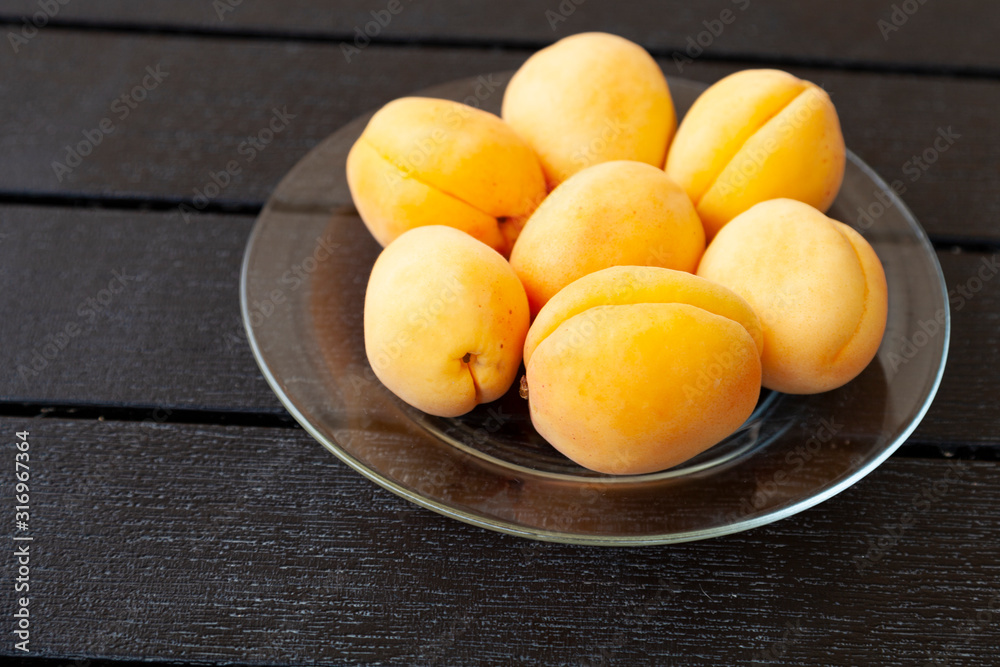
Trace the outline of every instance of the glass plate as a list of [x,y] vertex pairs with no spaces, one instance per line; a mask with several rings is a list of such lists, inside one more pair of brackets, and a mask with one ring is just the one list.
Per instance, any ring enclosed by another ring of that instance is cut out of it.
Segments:
[[[352,204],[345,177],[346,154],[371,114],[343,126],[304,157],[282,180],[258,218],[246,248],[241,279],[241,306],[248,338],[262,372],[286,408],[312,436],[351,467],[383,487],[422,506],[478,526],[539,540],[608,545],[664,544],[719,536],[766,524],[811,507],[854,484],[888,457],[917,426],[935,395],[945,365],[950,329],[947,291],[936,256],[923,230],[903,203],[871,169],[849,152],[844,185],[829,215],[860,230],[878,252],[889,282],[888,330],[876,358],[858,378],[838,390],[814,396],[795,396],[764,392],[753,416],[736,434],[682,466],[657,474],[617,477],[590,472],[565,459],[535,433],[516,385],[500,400],[456,419],[433,418],[402,403],[378,382],[367,363],[363,341],[363,302],[368,275],[380,248],[367,231]],[[498,114],[508,72],[453,82],[419,93],[473,103]],[[689,80],[669,79],[679,116],[706,86]]]

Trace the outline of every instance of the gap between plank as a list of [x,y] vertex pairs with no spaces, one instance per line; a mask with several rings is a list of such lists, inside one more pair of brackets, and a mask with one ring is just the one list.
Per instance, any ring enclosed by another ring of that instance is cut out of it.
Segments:
[[[116,196],[49,193],[5,193],[0,190],[0,205],[16,205],[48,207],[80,208],[161,212],[178,210],[182,204],[202,214],[209,213],[256,217],[263,208],[263,202],[227,201],[213,201],[198,208],[192,199],[167,197]],[[1000,252],[1000,240],[957,235],[927,234],[935,250],[944,252],[956,250],[989,254]]]
[[[744,52],[704,52],[698,59],[705,62],[736,62],[751,65],[785,68],[797,67],[839,71],[995,80],[1000,78],[1000,68],[968,65],[914,64],[802,56],[786,56]],[[213,27],[170,24],[155,25],[142,23],[101,20],[49,18],[46,29],[210,38],[279,42],[293,41],[331,44],[352,41],[356,35],[344,32],[323,33],[297,30],[274,31],[265,29]],[[380,36],[371,39],[370,45],[386,47],[420,47],[534,52],[550,45],[552,41],[430,36]],[[678,47],[647,47],[648,52],[657,59],[685,58],[687,54]],[[23,14],[0,14],[0,26],[19,27],[27,17]]]
[[180,409],[160,407],[133,407],[48,403],[0,402],[0,417],[111,421],[129,423],[147,422],[172,424],[237,426],[290,429],[302,429],[289,414],[218,410]]
[[[55,404],[0,402],[0,418],[30,418],[137,423],[177,424],[205,426],[236,426],[290,430],[301,430],[301,426],[288,414],[274,414],[213,410],[125,407],[87,406],[67,404]],[[892,456],[906,458],[977,461],[1000,461],[1000,448],[992,444],[948,443],[934,443],[911,439],[903,444]]]
[[159,212],[179,210],[181,206],[186,206],[200,214],[211,213],[246,216],[257,216],[263,207],[262,202],[247,202],[232,200],[213,200],[207,203],[196,204],[193,199],[180,197],[156,197],[121,195],[97,195],[47,192],[39,193],[7,193],[0,191],[0,205],[21,205],[45,207],[85,208],[100,209],[149,211]]

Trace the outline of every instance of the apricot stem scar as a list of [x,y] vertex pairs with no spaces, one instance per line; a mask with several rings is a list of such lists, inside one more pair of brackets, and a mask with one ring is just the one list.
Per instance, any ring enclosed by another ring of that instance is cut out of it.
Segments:
[[474,356],[472,353],[466,353],[462,359],[463,364],[466,364],[473,385],[476,405],[482,402],[482,391],[478,380],[475,373],[475,367],[472,363]]

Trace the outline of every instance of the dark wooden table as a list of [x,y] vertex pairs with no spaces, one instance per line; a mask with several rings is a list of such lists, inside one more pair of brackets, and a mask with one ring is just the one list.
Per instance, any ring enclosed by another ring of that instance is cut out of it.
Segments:
[[[1000,280],[996,280],[1000,234],[1000,4],[986,0],[844,0],[834,5],[791,0],[470,2],[183,0],[113,1],[3,0],[0,81],[0,429],[5,534],[34,540],[4,542],[0,654],[34,665],[119,664],[142,660],[206,664],[676,664],[997,665],[1000,640],[1000,410]],[[533,51],[567,34],[590,30],[613,31],[647,46],[669,74],[710,82],[736,69],[774,65],[824,85],[838,106],[848,145],[888,180],[905,179],[905,200],[929,233],[952,291],[953,333],[949,363],[938,397],[919,429],[883,466],[848,491],[802,514],[749,532],[704,542],[653,548],[593,548],[531,542],[458,523],[410,504],[367,481],[334,458],[290,419],[260,374],[242,333],[238,299],[239,264],[255,215],[275,184],[311,147],[355,116],[409,92],[459,77],[517,68]],[[15,522],[17,432],[30,440],[30,529],[18,532]],[[930,155],[940,130],[959,137],[913,178],[914,156]],[[30,654],[18,650],[16,610],[29,597]],[[19,548],[30,544],[30,593],[16,592]],[[262,133],[276,112],[289,118],[280,132]],[[376,37],[345,54],[365,26]]]

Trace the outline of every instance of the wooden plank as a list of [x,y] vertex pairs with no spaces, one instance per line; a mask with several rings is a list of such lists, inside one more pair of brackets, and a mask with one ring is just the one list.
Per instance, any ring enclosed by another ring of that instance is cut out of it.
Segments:
[[[668,664],[691,661],[708,664],[924,664],[931,659],[966,665],[993,665],[1000,636],[995,544],[1000,532],[998,463],[892,459],[852,489],[809,511],[757,530],[710,541],[666,547],[619,549],[535,543],[458,523],[394,497],[344,466],[302,431],[44,419],[0,420],[6,438],[28,429],[31,443],[31,649],[37,657],[138,659],[147,658],[260,664],[349,663],[434,664]],[[6,619],[15,611],[12,590],[6,587],[0,598]]]
[[[487,72],[515,69],[529,52],[471,50],[450,48],[368,47],[348,64],[335,44],[280,43],[50,30],[30,43],[31,57],[18,58],[0,81],[0,99],[4,99],[2,137],[7,157],[0,165],[0,179],[4,192],[194,200],[211,193],[214,201],[260,204],[289,169],[316,143],[357,115],[432,84]],[[794,68],[795,72],[827,87],[839,108],[848,145],[889,181],[900,179],[906,187],[904,198],[931,234],[1000,240],[1000,203],[994,195],[1000,159],[1000,127],[993,121],[992,110],[1000,106],[1000,82]],[[741,65],[696,62],[684,68],[684,76],[711,83]],[[169,73],[131,110],[120,97],[154,82],[145,68]],[[73,147],[92,151],[67,173],[54,162],[71,166]],[[940,153],[934,145],[948,130],[959,136]],[[925,154],[934,161],[923,171],[913,160]],[[261,135],[271,143],[252,146],[247,137]],[[492,94],[484,104],[499,109],[500,94]],[[102,141],[90,149],[86,133]],[[104,119],[111,134],[99,132]],[[225,184],[214,193],[213,179]],[[661,62],[673,74],[671,61]]]
[[[213,201],[263,202],[281,177],[318,141],[360,113],[444,79],[474,75],[488,62],[491,69],[515,68],[523,58],[517,54],[487,54],[478,62],[463,51],[446,49],[364,52],[365,59],[382,63],[373,69],[359,62],[350,67],[332,46],[103,34],[58,31],[40,36],[30,58],[20,58],[0,83],[4,101],[4,140],[10,158],[0,170],[4,190],[161,198],[196,198],[232,160],[240,168]],[[83,133],[97,130],[105,118],[113,129],[76,165],[69,149],[88,142]],[[146,97],[131,110],[121,96],[131,95]],[[158,84],[148,75],[147,66],[166,73]],[[66,164],[73,171],[56,173],[52,162]],[[144,78],[152,90],[141,92]]]
[[239,276],[243,250],[254,218],[237,216],[205,216],[202,224],[186,223],[180,213],[152,213],[75,208],[37,208],[0,206],[0,280],[6,287],[0,294],[0,341],[0,362],[5,370],[0,392],[7,401],[202,408],[283,413],[281,406],[258,371],[243,332],[239,306]]
[[[238,294],[240,263],[253,218],[237,216],[207,215],[189,224],[179,212],[148,212],[71,208],[0,206],[0,282],[6,286],[0,293],[0,341],[0,366],[11,370],[0,376],[0,401],[40,404],[93,405],[258,412],[271,415],[285,414],[253,360],[241,325]],[[939,253],[949,288],[953,293],[953,333],[948,365],[940,393],[912,441],[947,446],[997,446],[1000,421],[993,398],[1000,392],[1000,347],[996,341],[1000,312],[1000,280],[995,279],[996,254],[957,251]]]
[[[951,298],[952,331],[947,365],[937,397],[925,418],[912,437],[912,441],[940,443],[946,451],[957,452],[969,445],[1000,446],[1000,416],[996,408],[1000,387],[995,383],[1000,367],[1000,280],[996,280],[1000,253],[955,252],[938,252]],[[967,429],[964,424],[977,424]],[[914,334],[910,339],[920,342]]]
[[[596,30],[617,33],[658,51],[705,52],[715,57],[754,56],[760,58],[924,66],[936,68],[1000,68],[1000,48],[983,27],[1000,22],[1000,8],[986,0],[954,0],[948,3],[904,2],[893,3],[882,0],[844,0],[835,11],[818,12],[813,6],[790,0],[759,3],[748,0],[704,0],[694,3],[677,0],[629,2],[606,0],[550,0],[540,3],[523,0],[487,4],[466,0],[443,3],[346,0],[332,6],[312,0],[291,0],[277,4],[259,0],[208,3],[195,0],[152,0],[141,5],[120,0],[68,4],[56,13],[57,20],[140,25],[183,30],[234,31],[343,40],[365,31],[379,39],[529,44],[536,47],[573,33]],[[38,12],[38,0],[2,0],[0,12],[13,16]]]

